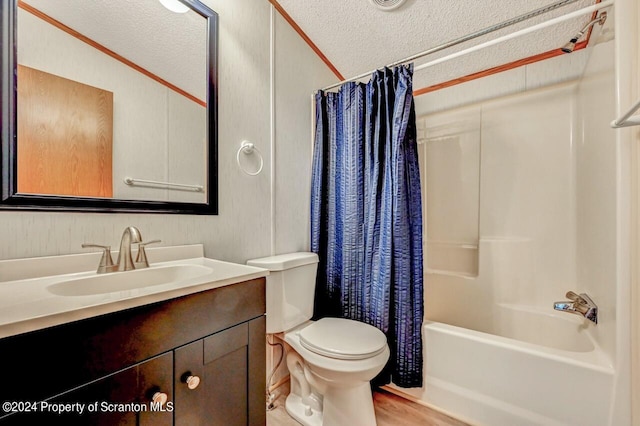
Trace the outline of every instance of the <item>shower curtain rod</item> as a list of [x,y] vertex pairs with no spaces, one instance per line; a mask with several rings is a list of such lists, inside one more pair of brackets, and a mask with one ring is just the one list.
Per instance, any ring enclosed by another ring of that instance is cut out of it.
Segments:
[[[475,32],[442,44],[387,65],[385,67],[392,67],[403,64],[428,55],[485,35],[516,24],[559,8],[580,1],[578,0],[562,0],[524,14],[485,28]],[[338,87],[347,82],[355,81],[366,77],[374,73],[377,69],[344,80],[325,87],[320,90],[325,91]],[[586,9],[595,10],[611,5],[614,0],[610,0],[582,9],[583,13],[589,13]],[[443,62],[449,58],[448,56],[437,60]],[[600,6],[603,4],[607,4],[607,6]],[[417,71],[421,67],[416,67]],[[570,14],[564,16],[572,15]]]
[[438,64],[479,50],[503,42],[556,24],[579,16],[584,14],[591,13],[610,6],[614,5],[614,0],[608,0],[580,9],[574,11],[523,29],[471,47],[449,55],[420,65],[415,67],[414,71],[421,70]]

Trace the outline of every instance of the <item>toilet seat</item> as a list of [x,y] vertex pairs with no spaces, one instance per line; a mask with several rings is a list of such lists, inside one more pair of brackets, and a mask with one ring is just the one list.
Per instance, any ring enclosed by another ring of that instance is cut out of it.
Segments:
[[387,347],[387,340],[384,333],[371,325],[352,320],[337,318],[323,318],[303,328],[298,332],[300,344],[306,349],[319,355],[342,360],[360,360],[373,357],[383,352]]

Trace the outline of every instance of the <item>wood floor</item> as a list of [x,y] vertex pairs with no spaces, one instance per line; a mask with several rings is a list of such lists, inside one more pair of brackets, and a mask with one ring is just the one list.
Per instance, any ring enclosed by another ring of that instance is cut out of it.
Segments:
[[[378,426],[457,426],[469,426],[465,423],[457,420],[422,405],[405,399],[383,390],[374,392],[374,405],[377,423]],[[284,384],[275,391],[277,395],[275,402],[276,407],[274,410],[267,412],[267,426],[300,426],[297,422],[288,416],[284,407],[285,398],[288,393],[288,384]]]

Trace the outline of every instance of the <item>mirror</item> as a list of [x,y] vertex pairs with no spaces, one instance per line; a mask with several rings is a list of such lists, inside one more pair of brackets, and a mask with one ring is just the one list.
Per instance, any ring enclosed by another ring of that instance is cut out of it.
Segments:
[[95,0],[16,0],[2,3],[2,44],[15,47],[2,51],[2,196],[0,208],[10,209],[217,214],[217,14],[197,0]]

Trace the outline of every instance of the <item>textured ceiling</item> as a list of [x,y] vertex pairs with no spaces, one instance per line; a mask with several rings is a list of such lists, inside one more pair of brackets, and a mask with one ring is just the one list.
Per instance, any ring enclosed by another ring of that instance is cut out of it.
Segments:
[[171,12],[165,8],[156,0],[25,0],[25,2],[120,55],[202,100],[206,100],[206,20],[200,15],[192,11],[181,14]]
[[[405,4],[390,12],[381,11],[372,5],[370,0],[277,0],[345,78],[367,72],[424,50],[552,3],[555,0],[407,0]],[[206,63],[205,20],[194,12],[176,14],[168,11],[156,0],[24,0],[29,4],[159,76],[201,99],[205,99]],[[558,48],[570,38],[592,17],[588,14],[546,29],[416,72],[414,76],[414,89],[426,87]],[[416,61],[417,65],[494,38],[592,4],[596,0],[580,0],[570,5]],[[607,25],[613,20],[610,12]]]
[[[555,0],[408,0],[399,8],[388,12],[377,9],[369,0],[277,0],[280,4],[344,77],[350,77],[361,74],[476,31],[553,3]],[[590,20],[591,15],[587,14],[540,31],[416,72],[414,76],[414,89],[426,87],[558,48],[564,44]],[[474,45],[593,4],[596,0],[582,0],[499,31],[448,49],[416,61],[417,65]]]

